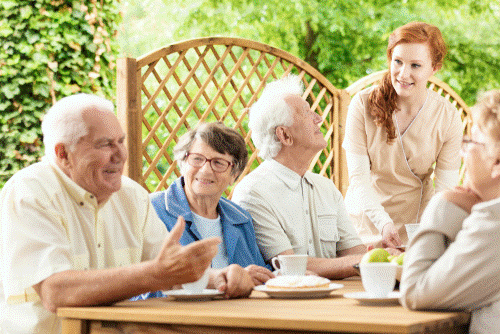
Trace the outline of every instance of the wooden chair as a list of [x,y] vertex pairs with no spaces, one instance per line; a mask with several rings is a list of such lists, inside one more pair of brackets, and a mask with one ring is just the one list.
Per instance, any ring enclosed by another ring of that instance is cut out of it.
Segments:
[[[428,83],[428,88],[432,89],[440,94],[453,104],[457,109],[461,116],[462,122],[463,133],[470,136],[470,132],[472,124],[471,112],[469,107],[457,93],[447,84],[434,76],[431,76]],[[349,94],[352,97],[361,90],[379,82],[387,71],[388,70],[383,70],[371,74],[358,80],[345,89]],[[460,180],[463,180],[464,174],[464,168],[461,168],[460,173]],[[344,157],[342,160],[342,168],[346,170],[345,159]]]
[[[342,158],[341,142],[343,138],[342,126],[350,98],[347,92],[336,88],[314,68],[300,59],[282,50],[250,40],[224,37],[210,37],[176,43],[154,51],[138,58],[120,58],[117,64],[117,108],[118,116],[126,133],[129,158],[125,173],[149,191],[158,191],[164,189],[180,175],[176,162],[172,158],[172,151],[180,136],[200,122],[221,121],[239,131],[245,139],[249,152],[249,163],[240,178],[256,167],[261,161],[251,140],[248,128],[248,109],[258,98],[266,83],[292,73],[299,75],[305,86],[304,98],[311,104],[311,108],[323,118],[321,129],[328,144],[312,161],[310,169],[333,180],[344,194],[347,186],[347,174],[341,172]],[[228,189],[226,196],[232,195]]]

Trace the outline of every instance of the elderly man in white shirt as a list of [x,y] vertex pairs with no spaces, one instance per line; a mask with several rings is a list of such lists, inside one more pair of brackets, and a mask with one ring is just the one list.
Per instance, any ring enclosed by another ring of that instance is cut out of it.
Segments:
[[[80,94],[61,99],[45,115],[42,125],[46,155],[43,161],[21,170],[7,182],[0,194],[0,333],[60,333],[60,323],[55,314],[57,307],[108,304],[150,291],[165,290],[200,278],[217,252],[218,238],[205,239],[183,247],[178,242],[184,230],[184,221],[180,218],[170,234],[157,216],[146,191],[139,185],[122,174],[127,155],[124,144],[125,136],[114,113],[111,102],[93,95]],[[229,267],[212,273],[210,283],[230,296],[248,295],[253,287],[251,277],[240,267]]]
[[476,106],[472,107],[474,123],[472,130],[472,138],[464,138],[462,148],[467,176],[465,185],[437,195],[433,198],[424,212],[418,232],[412,239],[405,255],[405,260],[400,288],[402,295],[401,301],[404,306],[411,309],[463,309],[472,311],[470,332],[483,334],[500,333],[500,177],[500,90],[487,92]]
[[344,205],[342,196],[331,180],[308,171],[310,163],[315,155],[327,145],[318,125],[322,120],[302,97],[303,86],[298,76],[290,75],[266,86],[260,98],[251,108],[249,126],[252,131],[252,138],[261,155],[265,160],[261,165],[245,177],[234,189],[232,200],[250,212],[253,218],[258,246],[266,261],[279,254],[309,254],[307,269],[323,277],[337,279],[357,275],[353,265],[359,262],[366,249],[356,232],[349,218]]

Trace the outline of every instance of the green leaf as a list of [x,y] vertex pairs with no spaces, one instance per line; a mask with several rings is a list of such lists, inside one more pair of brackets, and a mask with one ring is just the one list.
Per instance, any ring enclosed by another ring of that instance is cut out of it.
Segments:
[[34,143],[38,138],[38,134],[35,130],[31,130],[21,134],[19,138],[20,142],[25,143]]
[[1,90],[7,99],[11,99],[15,96],[20,93],[20,87],[15,84],[7,84],[3,86],[2,86]]
[[7,37],[11,35],[14,31],[11,27],[2,24],[1,26],[0,24],[0,37]]
[[5,0],[3,0],[0,2],[0,6],[3,7],[4,10],[10,10],[15,7],[19,5],[18,4],[16,1]]

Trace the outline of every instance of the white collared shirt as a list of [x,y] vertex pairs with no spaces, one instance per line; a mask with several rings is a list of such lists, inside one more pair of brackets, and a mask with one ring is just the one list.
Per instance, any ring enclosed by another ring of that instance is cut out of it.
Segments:
[[44,309],[32,286],[56,273],[68,270],[102,269],[129,265],[154,258],[157,254],[167,234],[165,226],[161,223],[149,201],[147,191],[127,177],[123,176],[121,189],[112,195],[105,203],[98,205],[95,197],[76,184],[56,166],[44,161],[35,164],[19,172],[9,180],[0,193],[0,241],[1,246],[0,259],[1,276],[0,293],[0,327],[4,333],[53,333],[59,331],[59,322],[55,315]]
[[251,213],[253,220],[256,234],[257,242],[265,260],[269,261],[273,256],[290,249],[299,254],[307,254],[312,257],[335,258],[337,251],[348,249],[362,244],[349,218],[344,205],[342,196],[331,180],[309,171],[302,177],[290,169],[274,160],[267,160],[245,177],[234,189],[232,200]]

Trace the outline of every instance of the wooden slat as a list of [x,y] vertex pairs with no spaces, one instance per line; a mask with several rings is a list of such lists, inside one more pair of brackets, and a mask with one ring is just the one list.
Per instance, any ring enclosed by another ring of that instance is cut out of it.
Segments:
[[[330,297],[315,299],[288,300],[269,298],[262,292],[254,291],[249,298],[226,300],[217,300],[202,302],[176,301],[166,298],[154,298],[142,301],[124,301],[112,306],[90,307],[58,308],[58,317],[89,319],[107,322],[105,328],[116,328],[118,323],[139,324],[137,323],[175,326],[203,326],[207,328],[219,328],[234,329],[237,334],[239,328],[258,333],[271,333],[275,330],[294,332],[314,332],[330,333],[334,332],[359,333],[449,333],[453,330],[457,333],[464,333],[470,318],[469,314],[462,312],[452,312],[410,311],[397,304],[379,305],[361,305],[355,300],[344,298],[342,294],[364,291],[360,280],[336,281],[345,287],[331,293]],[[198,328],[201,334],[203,328]],[[144,330],[148,333],[146,326]]]
[[119,118],[121,125],[127,136],[126,141],[129,156],[125,168],[125,174],[137,182],[141,183],[142,173],[142,145],[141,147],[142,137],[141,128],[136,125],[142,123],[142,115],[140,111],[140,96],[138,78],[138,69],[135,59],[129,58],[122,58],[117,60],[117,117]]

